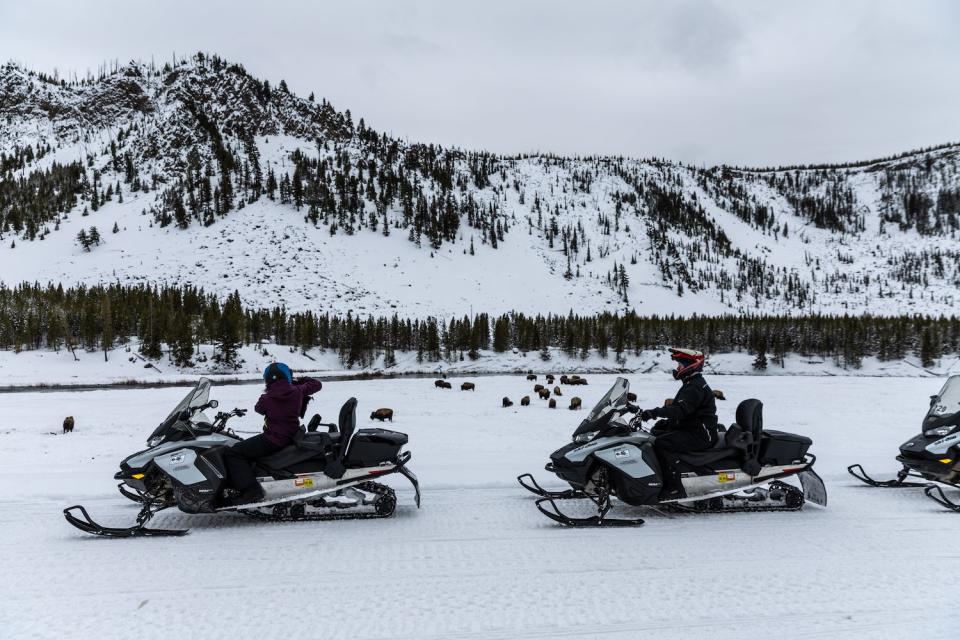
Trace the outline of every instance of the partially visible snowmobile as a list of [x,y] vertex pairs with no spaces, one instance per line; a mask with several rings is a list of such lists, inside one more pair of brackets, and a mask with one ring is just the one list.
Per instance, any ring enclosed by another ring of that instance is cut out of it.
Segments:
[[[901,487],[923,487],[926,495],[948,509],[960,512],[960,503],[950,500],[939,485],[932,483],[940,483],[960,488],[960,374],[948,378],[938,394],[931,396],[929,409],[923,420],[920,433],[900,446],[900,454],[895,459],[903,465],[893,480],[877,480],[869,476],[860,464],[848,466],[848,473],[872,487],[896,488]],[[907,480],[912,478],[924,480],[919,482]]]
[[[540,486],[529,473],[518,476],[518,483],[541,498],[536,501],[537,508],[551,520],[567,526],[634,526],[643,524],[643,519],[608,518],[613,496],[632,506],[670,507],[695,512],[784,510],[800,510],[806,499],[825,507],[827,498],[823,482],[812,468],[816,457],[806,452],[812,443],[809,438],[784,432],[764,430],[762,426],[762,402],[754,399],[743,401],[737,409],[737,423],[723,431],[716,448],[681,455],[682,497],[661,501],[662,475],[653,447],[656,436],[642,427],[637,415],[638,407],[628,402],[629,382],[618,377],[612,387],[573,433],[571,442],[553,453],[544,468],[572,486],[565,491],[549,491]],[[577,518],[564,514],[557,505],[557,500],[590,499],[599,513],[590,517]],[[802,490],[781,480],[791,476],[799,477]]]
[[[134,526],[124,528],[103,526],[92,520],[84,507],[76,505],[63,510],[67,521],[83,531],[101,536],[120,537],[185,535],[186,529],[147,529],[146,524],[156,513],[173,505],[188,514],[236,511],[267,521],[315,520],[389,517],[396,507],[396,492],[375,480],[398,472],[412,483],[418,508],[420,504],[419,482],[406,465],[412,454],[401,450],[408,440],[407,434],[377,428],[356,430],[356,399],[351,398],[341,408],[338,424],[320,424],[321,416],[314,416],[306,430],[301,430],[292,445],[255,462],[257,475],[266,495],[259,503],[223,506],[236,491],[228,485],[223,457],[227,448],[242,440],[225,426],[231,417],[244,415],[245,411],[219,412],[211,422],[203,412],[218,407],[217,400],[209,400],[211,381],[203,377],[147,439],[147,448],[124,459],[115,478],[122,481],[119,487],[122,495],[143,505]],[[326,432],[316,430],[322,425]]]

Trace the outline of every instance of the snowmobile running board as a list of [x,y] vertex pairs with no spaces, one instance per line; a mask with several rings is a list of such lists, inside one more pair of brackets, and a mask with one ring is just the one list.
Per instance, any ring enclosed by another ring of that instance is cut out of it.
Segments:
[[868,475],[860,464],[854,464],[847,467],[848,473],[862,482],[872,487],[880,488],[919,487],[926,487],[930,484],[927,482],[907,482],[905,478],[912,477],[923,477],[911,472],[905,468],[898,472],[896,479],[882,481],[873,479]]
[[[136,537],[184,536],[189,530],[175,529],[152,529],[144,526],[154,512],[148,511],[150,505],[146,505],[141,514],[145,512],[149,513],[148,517],[142,519],[138,516],[138,524],[131,527],[105,527],[93,521],[84,507],[80,505],[74,505],[63,510],[64,516],[69,523],[84,532],[105,537],[129,538]],[[75,510],[79,511],[79,517],[71,512]]]
[[956,512],[960,512],[960,503],[955,502],[948,498],[942,488],[935,484],[928,484],[924,490],[924,493],[933,500],[946,508]]

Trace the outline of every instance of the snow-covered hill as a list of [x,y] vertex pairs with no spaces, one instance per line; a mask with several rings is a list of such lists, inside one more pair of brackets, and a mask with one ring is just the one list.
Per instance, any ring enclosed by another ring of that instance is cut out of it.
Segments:
[[[960,144],[847,166],[769,170],[692,167],[657,159],[509,157],[403,142],[376,131],[320,99],[296,97],[283,83],[275,88],[248,75],[241,66],[200,54],[163,69],[134,62],[93,79],[65,82],[9,64],[0,69],[0,279],[9,285],[22,281],[191,283],[224,294],[238,289],[245,304],[341,312],[447,316],[478,311],[588,312],[632,308],[641,313],[807,312],[864,313],[953,313],[959,306]],[[86,249],[76,239],[94,226],[102,240]]]

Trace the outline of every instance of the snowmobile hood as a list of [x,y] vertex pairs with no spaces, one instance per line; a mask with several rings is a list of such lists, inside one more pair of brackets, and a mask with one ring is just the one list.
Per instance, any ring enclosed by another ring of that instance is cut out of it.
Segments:
[[924,418],[922,425],[923,432],[928,435],[942,437],[948,435],[953,427],[960,426],[960,375],[949,377],[939,392],[930,399],[930,407]]

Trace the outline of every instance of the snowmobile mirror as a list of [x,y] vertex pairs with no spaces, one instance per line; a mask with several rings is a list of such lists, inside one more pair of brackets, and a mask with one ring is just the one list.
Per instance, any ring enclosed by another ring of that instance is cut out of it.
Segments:
[[208,402],[208,406],[213,409],[218,408],[219,404],[217,400],[211,400]]
[[933,406],[936,402],[939,397],[938,395],[931,395],[930,398],[930,406]]

